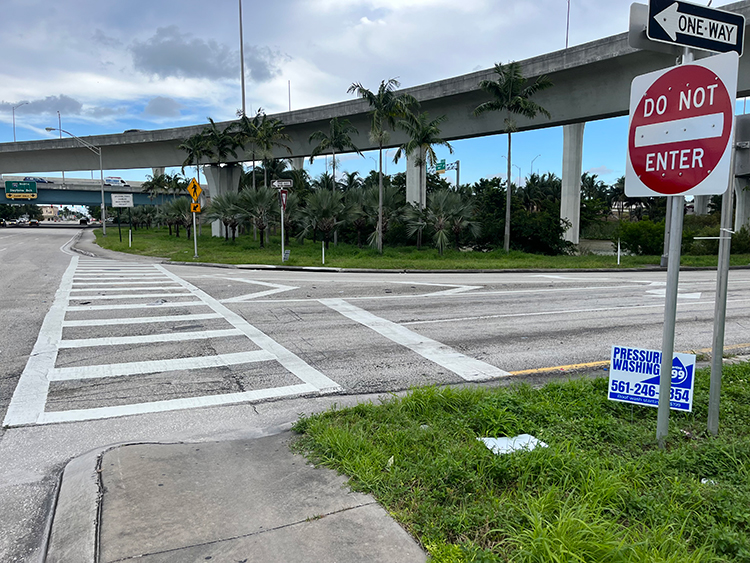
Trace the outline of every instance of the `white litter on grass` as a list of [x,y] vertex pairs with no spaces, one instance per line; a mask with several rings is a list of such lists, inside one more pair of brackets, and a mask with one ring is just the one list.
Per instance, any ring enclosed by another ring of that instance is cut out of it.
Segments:
[[484,442],[488,449],[497,455],[512,453],[518,451],[530,451],[538,447],[548,447],[545,443],[528,434],[522,434],[514,437],[480,437],[476,439]]

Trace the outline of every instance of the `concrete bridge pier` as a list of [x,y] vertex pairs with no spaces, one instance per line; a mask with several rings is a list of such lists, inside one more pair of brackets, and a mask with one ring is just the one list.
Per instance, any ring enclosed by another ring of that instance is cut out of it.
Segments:
[[708,207],[710,200],[710,196],[705,195],[701,196],[694,196],[694,200],[693,204],[694,208],[694,214],[697,215],[703,216],[708,214]]
[[735,215],[734,230],[738,231],[744,226],[750,227],[750,178],[744,177],[735,177],[736,208]]
[[304,169],[304,165],[305,157],[294,157],[290,159],[292,167],[292,169],[297,170],[302,170]]
[[419,156],[415,155],[407,155],[406,186],[406,203],[412,203],[423,208],[426,204],[426,174],[427,166],[425,162],[421,168],[421,191],[420,188],[420,168],[416,163],[419,157],[424,163],[425,157],[425,151],[421,148]]
[[[238,193],[242,167],[234,164],[225,166],[211,164],[202,168],[207,181],[203,192],[208,204],[211,198],[228,193]],[[211,224],[212,232],[212,236],[219,237],[225,236],[225,232],[224,225],[219,221],[215,221]]]
[[577,123],[563,126],[564,139],[562,171],[562,188],[560,217],[571,222],[571,227],[567,229],[564,235],[565,240],[577,245],[580,240],[580,211],[583,139],[585,123]]

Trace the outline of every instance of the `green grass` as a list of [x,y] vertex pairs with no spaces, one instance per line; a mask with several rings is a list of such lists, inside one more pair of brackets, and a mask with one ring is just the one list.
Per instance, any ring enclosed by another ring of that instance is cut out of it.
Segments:
[[[712,438],[706,434],[709,371],[698,370],[693,413],[672,413],[666,451],[659,450],[655,441],[656,409],[607,401],[607,378],[573,380],[536,389],[524,385],[498,389],[421,388],[397,398],[301,418],[294,428],[301,435],[297,447],[315,461],[349,475],[352,488],[372,494],[428,550],[434,563],[491,562],[743,562],[750,559],[750,364],[738,364],[724,368],[720,437]],[[529,432],[548,444],[547,448],[501,456],[493,455],[476,437],[512,435]]]
[[[595,255],[577,256],[547,256],[514,252],[507,254],[502,251],[484,252],[459,252],[448,249],[442,257],[435,248],[423,247],[420,251],[413,247],[386,247],[382,256],[370,248],[359,248],[355,245],[341,244],[335,246],[331,243],[325,254],[325,267],[344,268],[437,270],[494,269],[579,269],[618,268],[616,257]],[[141,229],[133,231],[133,247],[128,247],[127,229],[123,229],[123,242],[119,241],[117,227],[109,227],[107,237],[103,237],[100,230],[96,230],[97,243],[104,248],[136,254],[162,257],[175,261],[233,264],[257,264],[282,265],[280,236],[273,236],[262,250],[251,235],[242,235],[233,242],[210,236],[210,229],[204,225],[203,234],[198,240],[198,258],[194,259],[194,238],[187,239],[182,229],[180,238],[169,236],[167,228]],[[286,247],[291,251],[290,259],[286,264],[292,266],[322,266],[321,243],[308,241],[302,244],[293,239]],[[623,256],[619,268],[659,266],[659,256]],[[716,267],[716,256],[682,256],[681,265]],[[750,261],[750,255],[732,255],[731,265],[747,265]]]

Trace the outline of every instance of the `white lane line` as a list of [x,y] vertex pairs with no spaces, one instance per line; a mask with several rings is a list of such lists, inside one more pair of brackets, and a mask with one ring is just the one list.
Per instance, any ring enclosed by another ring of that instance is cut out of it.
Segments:
[[73,255],[69,266],[63,276],[49,312],[45,317],[36,342],[11,399],[4,421],[3,426],[35,424],[44,410],[49,387],[48,372],[54,367],[58,352],[58,343],[62,336],[62,327],[74,273],[78,264],[78,257]]
[[86,279],[132,279],[157,278],[164,277],[152,271],[140,273],[134,272],[130,273],[124,272],[121,275],[115,272],[111,272],[76,274],[75,278],[77,279],[81,278]]
[[107,337],[82,339],[60,340],[59,348],[64,349],[90,347],[130,345],[141,344],[145,344],[157,342],[176,342],[194,340],[201,340],[217,338],[223,338],[243,335],[244,333],[237,329],[225,329],[219,330],[188,332],[181,332],[161,334],[154,334],[120,337]]
[[296,396],[320,392],[321,391],[309,383],[289,386],[249,391],[238,393],[150,402],[118,406],[76,410],[44,412],[39,418],[38,424],[49,424],[90,420],[94,420],[132,415],[162,412],[224,405],[245,402],[257,402],[265,399]]
[[156,317],[144,317],[101,319],[79,320],[69,320],[63,321],[63,327],[67,328],[74,327],[95,327],[107,325],[147,324],[165,322],[179,322],[216,319],[222,318],[220,314],[214,313],[207,313],[205,314],[177,315],[168,315]]
[[116,295],[109,295],[105,296],[101,295],[81,295],[72,296],[68,299],[77,301],[84,300],[94,301],[97,300],[109,300],[132,299],[145,299],[169,297],[187,297],[191,296],[191,293],[185,292],[178,293],[160,293],[150,294],[128,295],[124,295],[120,294]]
[[110,291],[120,291],[127,292],[149,290],[177,290],[181,289],[179,286],[171,285],[166,286],[161,284],[151,287],[102,287],[104,286],[97,287],[73,288],[70,292]]
[[107,305],[91,305],[71,306],[67,308],[67,311],[79,312],[80,311],[90,311],[139,309],[161,307],[165,308],[172,307],[184,307],[193,306],[200,307],[208,305],[202,301],[182,301],[180,302],[150,303],[146,304],[129,304]]
[[391,283],[406,285],[415,285],[433,287],[447,287],[451,289],[425,294],[423,296],[436,296],[456,294],[478,289],[482,289],[483,286],[475,286],[452,284],[443,284],[419,282],[401,281],[396,281]]
[[206,303],[211,309],[220,314],[232,325],[245,333],[249,339],[261,348],[266,350],[275,355],[277,360],[282,366],[304,382],[311,385],[322,393],[331,393],[341,391],[340,386],[287,349],[252,325],[239,315],[235,313],[215,299],[195,286],[173,274],[161,265],[155,267],[162,271],[168,276],[191,292]]
[[226,279],[252,284],[260,285],[272,288],[268,290],[239,296],[232,298],[224,299],[219,302],[223,303],[242,302],[257,298],[297,289],[298,287],[279,284],[269,283],[252,280],[248,280],[244,279],[227,277]]
[[0,248],[0,252],[7,250],[7,247],[3,247],[5,248]]
[[164,372],[211,368],[276,360],[274,355],[264,350],[256,351],[183,358],[112,364],[58,368],[51,369],[48,375],[49,381],[59,381],[91,379],[126,376]]
[[509,373],[496,367],[476,359],[468,357],[441,343],[421,335],[390,321],[376,316],[341,299],[320,299],[321,303],[349,318],[371,329],[396,343],[404,346],[419,354],[425,358],[455,373],[467,381],[489,380],[510,375]]
[[90,282],[76,282],[74,286],[79,287],[97,286],[105,287],[130,286],[134,286],[138,285],[145,286],[159,284],[166,284],[166,281],[141,281],[111,282],[107,282],[94,281]]

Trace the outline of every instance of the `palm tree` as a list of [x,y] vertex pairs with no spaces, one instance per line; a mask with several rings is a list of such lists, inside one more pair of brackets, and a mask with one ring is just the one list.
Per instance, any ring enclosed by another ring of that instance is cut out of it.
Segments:
[[508,65],[495,64],[494,71],[499,77],[495,80],[482,80],[478,85],[494,98],[479,105],[473,112],[475,116],[490,111],[505,111],[504,129],[508,136],[507,172],[506,211],[506,216],[504,238],[504,251],[509,252],[510,237],[511,191],[510,187],[512,174],[511,147],[511,134],[518,129],[511,114],[518,114],[531,119],[540,113],[547,117],[551,117],[548,111],[530,99],[536,92],[552,87],[552,82],[545,76],[539,76],[534,83],[527,85],[527,79],[522,75],[520,63],[511,61]]
[[235,241],[236,233],[242,214],[242,210],[239,205],[239,195],[234,193],[229,192],[212,198],[210,204],[203,215],[203,222],[212,222],[217,220],[222,222],[225,228],[225,241],[228,241],[229,231],[231,230],[233,243]]
[[418,105],[417,101],[413,96],[406,94],[397,95],[395,91],[400,85],[397,79],[391,78],[390,80],[382,80],[376,94],[367,89],[359,83],[353,83],[348,90],[348,93],[355,93],[369,103],[371,110],[371,123],[370,140],[378,144],[379,152],[379,199],[377,232],[378,236],[378,252],[382,254],[382,244],[383,236],[382,232],[383,168],[383,146],[388,143],[390,136],[389,132],[385,129],[385,124],[395,130],[397,119],[404,118],[410,107]]
[[361,188],[363,184],[363,179],[359,175],[358,170],[353,172],[344,172],[344,179],[341,186],[343,191],[347,192]]
[[[291,155],[293,151],[282,141],[289,141],[292,139],[285,133],[283,133],[284,126],[281,120],[277,119],[267,119],[264,113],[260,122],[257,132],[255,141],[265,160],[271,158],[274,147],[284,148]],[[264,166],[264,184],[268,187],[268,181],[267,168],[269,167]]]
[[[264,160],[272,158],[274,147],[284,148],[291,155],[291,149],[283,142],[291,140],[290,136],[283,132],[284,126],[282,121],[275,118],[269,119],[262,108],[259,108],[255,116],[251,119],[243,114],[238,121],[233,124],[231,129],[235,131],[235,142],[243,148],[249,144],[251,148],[253,174],[251,187],[256,188],[254,171],[256,159],[256,153]],[[266,186],[268,184],[267,173],[264,177]]]
[[[419,170],[419,199],[418,206],[421,211],[425,207],[422,198],[423,188],[422,183],[423,169],[427,163],[434,167],[437,159],[433,146],[438,145],[447,147],[452,155],[453,151],[451,144],[439,137],[440,133],[439,125],[447,119],[444,115],[430,121],[428,112],[416,114],[410,112],[399,123],[410,139],[399,147],[394,157],[394,162],[398,162],[403,153],[409,156],[416,153],[415,161]],[[421,230],[417,231],[418,239],[418,246],[421,246]]]
[[146,180],[142,185],[142,193],[148,194],[149,201],[154,201],[158,195],[163,195],[168,192],[170,178],[168,174],[158,174],[154,176],[149,175]]
[[260,248],[265,248],[265,239],[264,234],[266,229],[273,220],[278,212],[278,196],[277,191],[269,187],[264,186],[253,190],[244,190],[239,197],[239,205],[242,210],[241,214],[243,222],[251,223],[258,230],[260,237]]
[[326,249],[328,248],[331,233],[343,222],[343,217],[345,209],[343,201],[343,195],[341,192],[332,190],[317,190],[307,199],[307,206],[303,209],[304,219],[304,228],[297,238],[303,239],[309,232],[317,230],[322,233]]
[[210,157],[212,153],[207,138],[201,133],[196,133],[183,141],[177,148],[184,151],[188,154],[182,165],[181,170],[184,175],[185,166],[195,165],[196,167],[198,184],[200,184],[200,164],[203,159]]
[[232,133],[232,124],[221,130],[216,124],[210,116],[208,120],[210,124],[204,127],[202,134],[209,149],[208,155],[215,164],[225,163],[230,154],[237,159],[237,154],[235,149],[239,146],[235,137]]
[[349,134],[357,134],[358,130],[346,119],[339,120],[335,117],[331,119],[328,134],[322,131],[316,131],[309,137],[309,142],[318,141],[320,142],[312,151],[310,157],[310,163],[313,163],[315,157],[328,152],[332,154],[332,174],[335,185],[336,179],[336,172],[335,161],[336,151],[342,152],[348,149],[355,152],[361,156],[363,156],[361,152],[354,144]]

